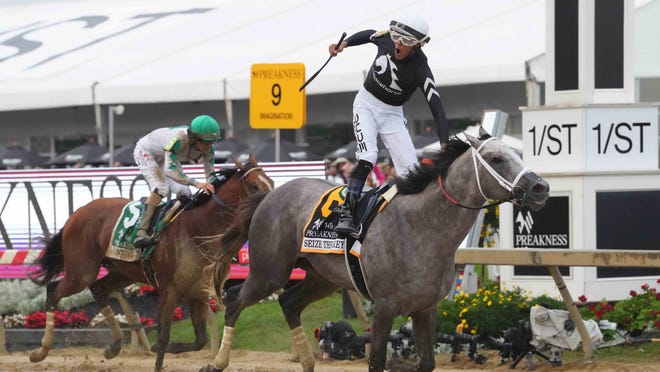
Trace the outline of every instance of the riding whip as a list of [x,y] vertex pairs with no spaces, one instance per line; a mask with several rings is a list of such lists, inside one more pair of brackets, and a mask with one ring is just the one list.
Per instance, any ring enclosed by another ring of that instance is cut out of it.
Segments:
[[[316,78],[316,77],[323,69],[333,57],[333,55],[330,55],[329,57],[319,70],[314,73],[299,89],[299,92],[303,90],[312,80]],[[346,32],[343,32],[338,42],[335,47],[335,51],[343,41],[346,36]]]

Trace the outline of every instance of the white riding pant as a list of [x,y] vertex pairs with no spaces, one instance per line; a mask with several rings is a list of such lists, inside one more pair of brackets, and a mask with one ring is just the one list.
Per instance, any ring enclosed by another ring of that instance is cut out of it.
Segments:
[[357,144],[356,159],[367,161],[375,165],[378,159],[377,138],[379,134],[383,142],[389,152],[398,176],[405,176],[412,167],[418,163],[416,152],[407,127],[407,122],[403,114],[402,106],[392,106],[382,102],[362,87],[355,97],[353,105],[353,127]]
[[189,186],[180,184],[165,176],[163,171],[158,163],[150,153],[145,151],[137,144],[134,153],[134,158],[138,167],[145,179],[149,187],[150,191],[154,192],[156,189],[158,194],[165,198],[169,197],[171,192],[179,196],[184,196],[188,197],[193,196]]

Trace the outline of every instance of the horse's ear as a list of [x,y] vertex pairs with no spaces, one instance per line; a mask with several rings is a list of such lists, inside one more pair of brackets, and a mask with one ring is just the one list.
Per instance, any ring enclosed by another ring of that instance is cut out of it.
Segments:
[[485,136],[490,136],[490,135],[480,124],[479,128],[479,132],[478,137],[481,138]]
[[257,161],[253,154],[254,153],[250,153],[248,160],[249,163],[253,164],[257,164]]
[[243,168],[243,164],[239,163],[237,159],[232,157],[232,159],[235,165],[238,169],[242,169]]

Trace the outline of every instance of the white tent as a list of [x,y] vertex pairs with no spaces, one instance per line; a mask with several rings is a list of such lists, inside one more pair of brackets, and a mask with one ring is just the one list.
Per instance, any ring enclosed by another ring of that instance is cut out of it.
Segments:
[[[342,32],[352,33],[365,29],[385,30],[391,19],[408,12],[421,13],[429,22],[431,41],[425,47],[437,84],[441,86],[492,82],[523,81],[525,77],[525,62],[545,52],[545,0],[382,0],[378,1],[324,0],[111,0],[0,0],[0,111],[102,104],[198,101],[249,98],[250,66],[255,63],[303,62],[310,77],[328,57],[328,45],[337,41]],[[348,49],[328,65],[315,81],[307,87],[307,94],[319,94],[356,91],[361,84],[374,52],[373,46]],[[637,39],[646,44],[636,53],[644,59],[636,70],[644,76],[660,76],[658,60],[658,37],[656,15],[660,1],[636,0],[640,20],[646,23],[637,29],[644,34]]]
[[[357,1],[290,0],[268,1],[256,0],[194,1],[160,0],[104,0],[31,2],[5,0],[0,3],[0,111],[99,104],[245,99],[249,97],[250,66],[255,63],[303,62],[309,77],[328,57],[328,45],[336,41],[342,32],[351,33],[369,28],[383,29],[398,15],[412,11],[424,15],[430,26],[431,41],[425,48],[438,85],[525,80],[524,62],[545,51],[544,22],[545,0],[462,0],[405,0]],[[306,90],[309,95],[357,90],[374,55],[374,47],[349,48],[328,66]]]

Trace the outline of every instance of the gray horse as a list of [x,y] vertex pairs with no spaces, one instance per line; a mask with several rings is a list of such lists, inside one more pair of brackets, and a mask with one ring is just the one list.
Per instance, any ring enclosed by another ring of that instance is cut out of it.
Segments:
[[[436,320],[438,304],[448,293],[453,282],[455,252],[475,221],[480,207],[488,200],[508,201],[537,210],[543,207],[549,195],[549,184],[534,173],[523,167],[521,159],[513,149],[483,132],[479,139],[462,134],[451,139],[445,152],[426,159],[406,177],[395,180],[399,193],[375,218],[363,240],[360,258],[366,284],[374,304],[369,371],[384,371],[386,364],[386,343],[395,318],[398,314],[412,317],[415,348],[420,358],[417,371],[432,371],[435,366],[433,347],[436,335]],[[233,257],[245,238],[249,238],[250,275],[242,284],[229,289],[225,298],[226,309],[223,339],[213,364],[202,367],[201,371],[221,371],[228,366],[234,327],[243,309],[258,302],[286,284],[293,267],[300,267],[307,271],[305,279],[283,292],[278,298],[292,333],[295,348],[304,371],[313,372],[315,363],[311,348],[302,329],[300,315],[309,304],[333,293],[338,287],[354,289],[343,255],[333,254],[302,253],[300,248],[304,227],[321,195],[332,187],[328,182],[311,179],[296,179],[285,184],[252,203],[238,224],[223,237],[221,244],[226,257]],[[225,270],[219,269],[217,275],[224,275]]]

